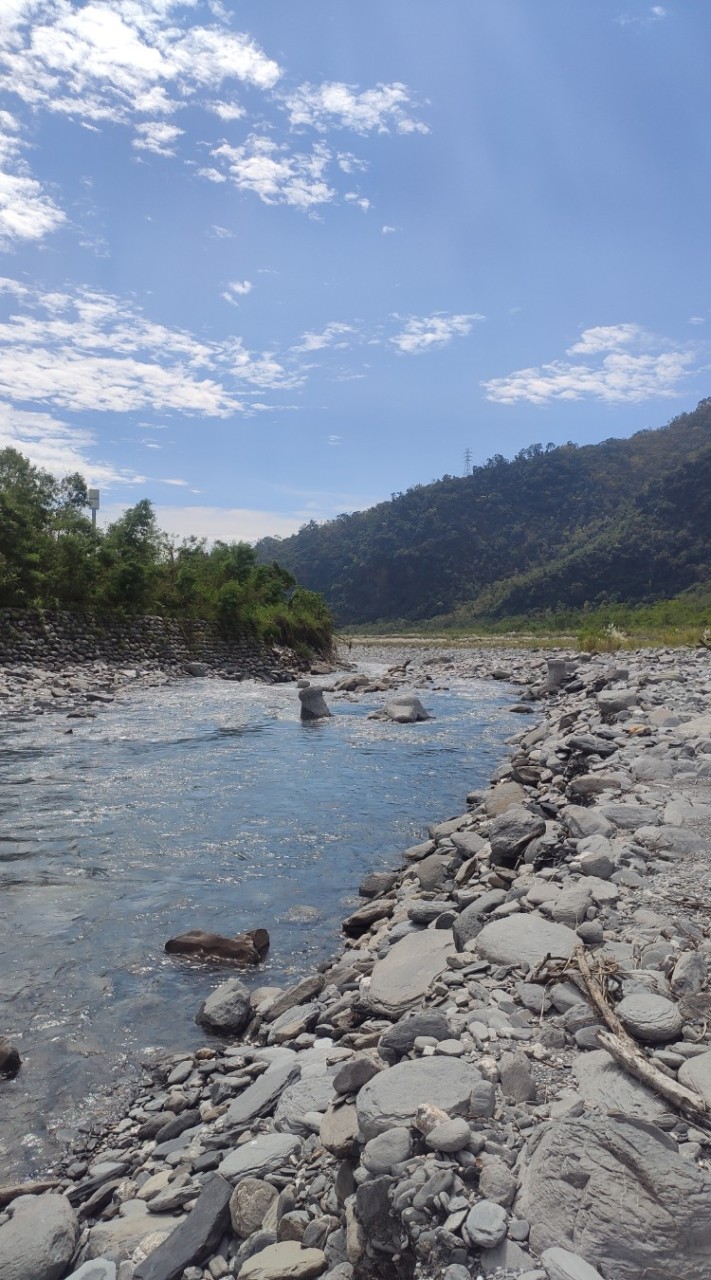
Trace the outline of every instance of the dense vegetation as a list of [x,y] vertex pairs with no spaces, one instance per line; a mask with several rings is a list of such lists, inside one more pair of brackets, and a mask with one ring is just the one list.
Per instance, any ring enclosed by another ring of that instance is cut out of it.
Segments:
[[509,461],[497,454],[465,477],[446,476],[433,484],[416,486],[373,508],[318,525],[313,521],[288,540],[264,539],[256,548],[261,561],[275,556],[312,589],[322,592],[341,625],[445,618],[462,623],[494,626],[514,617],[527,619],[597,610],[605,604],[650,604],[711,583],[711,398],[663,428],[586,447],[533,445]]
[[275,563],[258,564],[253,548],[245,542],[216,542],[209,550],[204,539],[190,538],[175,546],[158,527],[150,501],[140,501],[104,531],[91,527],[86,482],[78,473],[57,481],[51,474],[32,466],[24,456],[10,448],[0,451],[0,607],[76,610],[152,614],[216,620],[226,630],[250,631],[265,640],[323,651],[330,647],[332,631],[330,613],[319,595],[298,585],[294,574]]

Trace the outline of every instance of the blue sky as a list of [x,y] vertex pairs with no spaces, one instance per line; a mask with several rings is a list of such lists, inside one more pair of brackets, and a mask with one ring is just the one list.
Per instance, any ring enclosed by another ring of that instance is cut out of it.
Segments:
[[250,539],[372,504],[395,491],[463,470],[466,449],[475,463],[537,442],[592,442],[662,424],[711,392],[711,269],[708,244],[711,185],[711,7],[706,0],[442,0],[187,0],[1,0],[0,31],[0,438],[56,472],[78,469],[101,488],[105,519],[145,496],[153,500],[161,525],[173,534]]

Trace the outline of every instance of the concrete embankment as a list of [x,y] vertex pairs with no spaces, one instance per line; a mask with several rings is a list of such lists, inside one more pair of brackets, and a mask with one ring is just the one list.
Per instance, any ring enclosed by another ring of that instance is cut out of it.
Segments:
[[[464,1280],[478,1275],[550,1280],[711,1280],[711,994],[709,990],[708,888],[711,869],[711,670],[708,653],[654,651],[616,656],[560,655],[550,669],[543,656],[499,651],[430,659],[422,653],[383,682],[416,689],[425,706],[428,680],[448,674],[505,678],[516,687],[514,706],[535,716],[512,721],[511,751],[484,791],[470,793],[460,814],[436,824],[393,872],[370,875],[360,888],[364,904],[344,921],[345,947],[336,961],[287,990],[246,991],[235,976],[210,996],[211,1024],[223,1030],[196,1052],[171,1057],[111,1129],[84,1136],[56,1172],[57,1186],[34,1197],[0,1189],[0,1276],[8,1280],[214,1280],[325,1276],[329,1280],[418,1277]],[[336,711],[338,697],[358,697],[357,687],[328,696]]]

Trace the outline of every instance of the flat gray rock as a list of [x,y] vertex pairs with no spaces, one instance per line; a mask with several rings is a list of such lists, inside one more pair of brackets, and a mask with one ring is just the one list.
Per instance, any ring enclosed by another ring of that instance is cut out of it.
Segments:
[[267,1173],[275,1171],[301,1148],[301,1141],[296,1135],[267,1132],[228,1153],[219,1166],[218,1171],[223,1177],[236,1182],[245,1177],[262,1177]]
[[626,802],[618,802],[600,806],[599,812],[617,828],[633,831],[642,826],[654,826],[659,824],[661,817],[660,812],[651,806]]
[[477,952],[484,958],[498,964],[536,967],[548,954],[556,958],[569,959],[578,940],[574,932],[565,925],[550,922],[535,914],[517,915],[488,923],[473,942]]
[[434,978],[446,968],[447,957],[453,950],[453,939],[451,930],[439,930],[431,929],[412,934],[404,938],[393,946],[383,960],[377,962],[372,973],[368,1002],[375,1011],[396,1020],[420,1002]]
[[459,1059],[435,1057],[404,1061],[375,1077],[360,1090],[357,1099],[357,1112],[360,1129],[366,1142],[389,1129],[405,1127],[411,1123],[419,1106],[429,1103],[446,1112],[449,1116],[469,1114],[471,1092],[481,1080],[480,1073],[472,1065]]
[[318,1074],[300,1080],[286,1088],[279,1099],[274,1116],[274,1123],[277,1130],[307,1136],[311,1131],[310,1127],[304,1123],[304,1115],[309,1112],[325,1112],[334,1094],[332,1074]]
[[77,1216],[66,1198],[58,1193],[33,1196],[21,1196],[9,1205],[10,1220],[0,1227],[0,1274],[3,1280],[59,1280],[65,1273],[74,1253],[79,1231]]
[[243,1264],[239,1272],[240,1280],[308,1280],[321,1274],[326,1269],[327,1263],[325,1254],[320,1249],[305,1249],[296,1241],[284,1241],[269,1246],[254,1255]]
[[693,739],[711,739],[711,715],[705,714],[694,718],[678,726],[675,731],[678,736],[685,741]]
[[711,1177],[678,1153],[675,1142],[652,1124],[629,1118],[614,1119],[598,1115],[551,1122],[540,1127],[524,1149],[519,1166],[520,1191],[515,1203],[516,1215],[531,1223],[531,1249],[538,1254],[549,1248],[560,1248],[582,1256],[608,1280],[641,1280],[642,1275],[668,1280],[708,1280],[711,1245]]
[[70,1275],[66,1280],[116,1280],[116,1263],[104,1259],[97,1259],[86,1262]]
[[544,1251],[541,1259],[548,1273],[549,1280],[602,1280],[600,1273],[580,1256],[567,1250],[555,1247]]
[[667,1112],[668,1108],[660,1098],[644,1085],[622,1069],[605,1050],[597,1049],[580,1055],[573,1063],[573,1071],[578,1084],[578,1091],[589,1107],[605,1113],[614,1112],[654,1120]]
[[248,1125],[255,1118],[264,1114],[272,1108],[287,1087],[298,1075],[300,1069],[297,1062],[291,1059],[284,1063],[278,1063],[271,1067],[231,1103],[226,1114],[225,1125],[227,1129]]
[[694,1090],[711,1106],[711,1052],[687,1060],[680,1068],[678,1074],[679,1082],[688,1088]]

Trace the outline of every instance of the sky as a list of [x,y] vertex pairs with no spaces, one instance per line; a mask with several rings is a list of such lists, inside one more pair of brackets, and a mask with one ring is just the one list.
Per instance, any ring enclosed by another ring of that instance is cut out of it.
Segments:
[[698,0],[259,0],[0,0],[0,440],[58,475],[78,470],[100,490],[104,523],[144,497],[153,502],[160,526],[175,536],[239,539],[289,535],[306,522],[362,508],[500,453],[510,457],[531,443],[590,443],[663,424],[711,393],[711,75],[711,4]]

